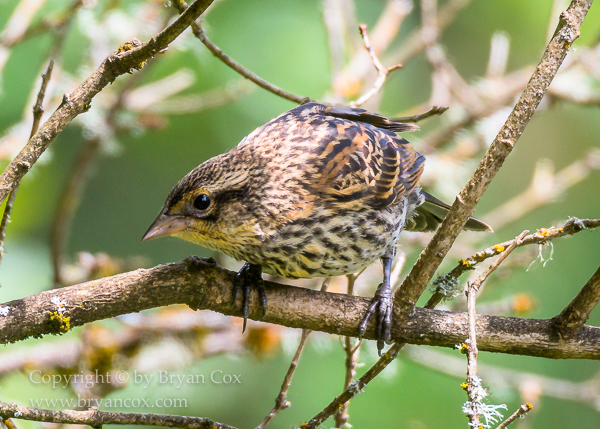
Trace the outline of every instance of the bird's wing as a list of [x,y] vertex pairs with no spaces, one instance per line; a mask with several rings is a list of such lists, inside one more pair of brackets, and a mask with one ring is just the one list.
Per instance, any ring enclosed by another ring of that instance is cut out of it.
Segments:
[[409,142],[394,133],[417,129],[414,125],[393,122],[381,116],[359,109],[335,107],[331,108],[313,103],[296,108],[306,124],[315,130],[314,140],[319,145],[315,150],[313,169],[307,169],[310,175],[309,181],[321,197],[339,203],[339,207],[358,208],[363,207],[384,208],[394,203],[403,195],[408,195],[415,187],[423,170],[425,158],[415,150]]
[[[409,218],[404,229],[411,231],[435,231],[450,210],[451,206],[431,195],[425,192],[421,192],[424,198],[423,204],[417,207],[411,218]],[[493,232],[491,226],[473,217],[469,217],[464,227],[465,230],[483,232]]]

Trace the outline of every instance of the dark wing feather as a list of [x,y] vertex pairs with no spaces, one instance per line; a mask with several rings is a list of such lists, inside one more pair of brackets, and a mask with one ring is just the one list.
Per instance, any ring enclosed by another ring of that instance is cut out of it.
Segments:
[[298,108],[298,113],[308,125],[314,127],[318,143],[316,172],[310,181],[314,183],[322,198],[336,200],[341,206],[385,208],[397,201],[401,196],[410,194],[415,187],[423,169],[424,157],[415,151],[411,144],[392,131],[414,129],[414,125],[395,123],[381,116],[367,112],[362,109],[342,108],[331,108],[311,103]]
[[[451,208],[449,205],[425,192],[421,192],[425,198],[424,203],[417,208],[412,218],[406,224],[405,229],[412,231],[435,231],[446,215]],[[492,228],[483,222],[470,216],[464,227],[464,230],[493,232]]]
[[359,108],[341,107],[327,107],[323,110],[325,115],[331,116],[356,122],[360,122],[368,124],[378,128],[384,129],[396,132],[406,132],[420,130],[417,125],[408,123],[394,122],[385,117]]

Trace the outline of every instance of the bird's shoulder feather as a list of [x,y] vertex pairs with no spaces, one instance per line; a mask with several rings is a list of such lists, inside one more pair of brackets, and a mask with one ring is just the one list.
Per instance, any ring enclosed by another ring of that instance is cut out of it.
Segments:
[[411,192],[416,186],[424,167],[424,157],[413,149],[411,144],[395,133],[404,130],[413,130],[416,126],[391,121],[384,117],[359,109],[336,107],[327,107],[314,103],[291,110],[289,122],[301,122],[295,129],[301,130],[304,136],[308,128],[312,143],[310,163],[313,168],[305,168],[305,179],[320,198],[336,203],[341,207],[352,208],[367,207],[381,209],[395,203],[402,196]]

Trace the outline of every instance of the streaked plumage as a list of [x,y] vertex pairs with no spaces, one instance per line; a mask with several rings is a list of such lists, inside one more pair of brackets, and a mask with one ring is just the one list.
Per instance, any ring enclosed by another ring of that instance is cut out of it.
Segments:
[[[447,206],[420,190],[417,186],[426,159],[396,132],[417,130],[415,125],[398,123],[360,109],[329,108],[313,102],[288,111],[252,132],[229,152],[206,161],[183,178],[170,193],[160,216],[144,238],[170,234],[224,253],[234,258],[262,267],[264,271],[288,278],[325,277],[355,273],[380,258],[390,258],[402,229],[433,230],[440,221]],[[475,220],[470,220],[472,229],[484,229],[488,227]],[[194,205],[203,207],[207,199],[211,202],[206,209],[200,210]],[[425,202],[438,210],[425,210]]]

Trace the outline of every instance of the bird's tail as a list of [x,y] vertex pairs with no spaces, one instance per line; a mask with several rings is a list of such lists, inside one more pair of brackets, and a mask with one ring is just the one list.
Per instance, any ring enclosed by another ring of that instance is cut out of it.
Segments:
[[[442,201],[425,192],[419,191],[425,201],[415,209],[411,218],[407,220],[404,230],[425,232],[430,231],[435,231],[446,215],[451,207]],[[478,231],[493,232],[493,229],[485,223],[473,217],[469,217],[464,227],[465,230]]]

